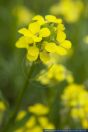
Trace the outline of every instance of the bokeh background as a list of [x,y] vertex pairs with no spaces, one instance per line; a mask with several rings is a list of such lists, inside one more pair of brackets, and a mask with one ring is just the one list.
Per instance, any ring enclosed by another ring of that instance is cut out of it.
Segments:
[[[17,40],[19,36],[18,33],[18,29],[22,27],[27,26],[29,22],[30,22],[32,17],[38,14],[44,16],[48,14],[53,14],[63,19],[63,22],[66,28],[65,33],[66,31],[67,37],[71,40],[72,44],[72,48],[71,51],[68,56],[61,59],[60,61],[68,70],[72,72],[74,79],[75,83],[80,85],[81,84],[85,86],[87,91],[88,87],[88,33],[88,0],[73,0],[74,2],[75,1],[74,11],[71,13],[69,6],[71,7],[71,5],[67,5],[67,13],[70,13],[71,16],[77,15],[78,17],[76,19],[74,18],[67,17],[65,13],[61,13],[60,8],[62,9],[64,7],[59,7],[61,1],[66,1],[64,0],[0,0],[0,101],[3,102],[5,106],[1,106],[0,109],[0,132],[3,126],[7,121],[9,117],[14,110],[15,104],[16,99],[19,94],[21,89],[24,84],[26,77],[25,77],[27,72],[28,66],[29,65],[25,63],[25,56],[24,58],[25,51],[24,49],[20,50],[15,47],[16,40]],[[30,90],[29,87],[24,95],[24,96],[20,110],[25,110],[30,106],[39,103],[47,105],[50,109],[50,112],[48,117],[50,121],[51,121],[53,125],[54,123],[55,129],[74,128],[83,128],[83,127],[77,120],[73,120],[70,116],[70,115],[65,113],[65,116],[63,110],[61,107],[61,96],[64,90],[67,85],[67,82],[65,81],[60,82],[48,88],[48,86],[41,83],[35,80],[32,80],[30,86]],[[36,67],[35,66],[35,71],[33,77],[37,75],[44,67],[41,63],[38,63]],[[24,119],[22,122],[17,124],[13,127],[12,125],[11,128],[11,132],[15,132],[15,129],[21,128],[23,122],[23,125],[25,121]],[[81,5],[76,7],[77,3],[75,2],[80,1]],[[30,113],[27,117],[28,118],[30,117]],[[80,10],[76,12],[77,8],[78,9]],[[87,121],[87,125],[88,127],[88,123]],[[31,132],[30,129],[29,132]],[[36,129],[35,132],[37,132]],[[51,90],[52,92],[49,91]],[[88,103],[87,106],[88,108]]]

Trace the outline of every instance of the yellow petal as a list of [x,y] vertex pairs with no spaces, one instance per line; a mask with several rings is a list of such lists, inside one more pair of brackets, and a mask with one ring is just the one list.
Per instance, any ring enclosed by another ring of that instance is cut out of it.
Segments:
[[67,54],[67,50],[65,48],[58,46],[57,45],[56,52],[57,54],[62,55],[66,55]]
[[61,43],[61,46],[67,49],[70,49],[72,44],[71,43],[70,41],[66,40],[65,41]]
[[57,34],[57,38],[56,38],[59,43],[63,42],[66,38],[66,34],[62,31],[58,31]]
[[23,28],[18,31],[18,32],[24,35],[25,36],[32,37],[32,33],[27,29],[25,28]]
[[35,125],[37,126],[34,126],[31,130],[25,131],[28,132],[42,132],[43,131],[41,126]]
[[36,22],[32,22],[34,23],[30,23],[28,29],[34,34],[35,34],[39,33],[40,29],[40,25]]
[[49,62],[50,58],[48,53],[44,52],[40,52],[40,58],[43,63],[45,63],[45,64]]
[[35,34],[33,37],[34,42],[40,42],[42,39],[43,38],[39,36],[38,38]]
[[63,24],[58,24],[57,29],[58,31],[62,30],[63,32],[65,29],[65,28]]
[[50,30],[47,28],[42,28],[40,31],[40,35],[43,37],[47,37],[50,36]]
[[28,48],[28,45],[32,43],[33,43],[33,42],[32,38],[26,37],[27,36],[24,36],[20,37],[18,41],[16,43],[16,47],[19,48]]
[[39,15],[36,16],[32,18],[34,19],[31,20],[37,20],[37,22],[41,25],[45,24],[45,21],[43,17]]
[[23,110],[19,112],[16,118],[17,122],[19,120],[21,120],[26,116],[27,112]]
[[55,53],[56,51],[56,49],[57,47],[55,43],[46,43],[45,46],[45,50],[51,53]]
[[26,127],[29,128],[34,127],[34,126],[36,123],[36,118],[33,116],[31,116],[27,121],[25,124]]
[[45,18],[48,22],[56,22],[57,20],[55,16],[51,15],[46,15]]
[[39,119],[38,119],[42,127],[45,128],[49,123],[48,118],[44,117],[39,117]]
[[46,106],[42,104],[38,103],[33,106],[29,106],[28,108],[28,111],[34,113],[36,115],[44,115],[48,114],[49,110],[50,109]]
[[27,59],[30,61],[34,61],[37,60],[39,53],[39,49],[35,46],[31,47],[29,47],[27,55]]
[[62,23],[62,19],[58,18],[56,21],[56,23],[61,24]]

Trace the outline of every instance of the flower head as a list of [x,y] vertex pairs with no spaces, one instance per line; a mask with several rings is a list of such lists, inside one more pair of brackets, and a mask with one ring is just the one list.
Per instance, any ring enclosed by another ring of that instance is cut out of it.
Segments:
[[50,59],[50,54],[52,53],[60,55],[66,55],[68,50],[71,48],[71,42],[68,40],[66,40],[66,35],[64,31],[65,29],[64,25],[62,24],[62,20],[51,15],[46,15],[44,19],[42,16],[40,16],[38,15],[33,18],[31,24],[30,22],[27,29],[25,28],[20,29],[18,32],[23,35],[23,36],[19,38],[19,39],[16,43],[16,47],[19,48],[26,48],[27,50],[27,59],[30,61],[36,61],[39,57],[42,62],[47,63]]

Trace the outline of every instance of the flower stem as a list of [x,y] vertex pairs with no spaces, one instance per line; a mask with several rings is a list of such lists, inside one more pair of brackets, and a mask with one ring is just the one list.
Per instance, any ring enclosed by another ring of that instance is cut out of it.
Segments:
[[21,105],[24,94],[26,91],[28,87],[29,82],[31,78],[34,68],[34,64],[32,64],[29,71],[26,79],[25,80],[24,86],[23,87],[16,101],[16,104],[15,109],[8,121],[6,125],[2,131],[3,132],[8,132],[8,131],[10,127],[14,122],[16,118],[18,112]]

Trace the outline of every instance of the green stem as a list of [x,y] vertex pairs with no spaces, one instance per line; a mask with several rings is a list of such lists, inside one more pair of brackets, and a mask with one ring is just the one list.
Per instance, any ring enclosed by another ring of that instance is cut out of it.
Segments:
[[29,81],[31,78],[34,68],[34,64],[32,64],[29,71],[27,78],[26,77],[24,85],[18,97],[16,102],[16,106],[14,111],[10,118],[9,119],[7,123],[2,132],[8,132],[8,131],[10,127],[14,122],[16,118],[18,112],[21,105],[24,94],[28,87]]

